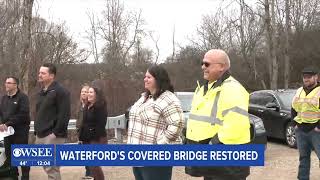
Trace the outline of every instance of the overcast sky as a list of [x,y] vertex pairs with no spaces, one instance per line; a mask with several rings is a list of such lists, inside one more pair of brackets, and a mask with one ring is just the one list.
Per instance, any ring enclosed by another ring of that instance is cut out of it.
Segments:
[[[145,29],[149,31],[153,31],[156,36],[159,36],[160,60],[162,60],[168,56],[169,56],[172,51],[172,39],[173,29],[175,26],[175,35],[176,43],[183,46],[189,42],[188,38],[193,36],[197,27],[201,22],[202,15],[214,12],[219,4],[220,0],[123,0],[126,10],[142,10],[142,17],[145,19],[146,23]],[[96,15],[100,16],[105,4],[105,0],[36,0],[34,8],[40,15],[49,21],[57,23],[65,21],[69,29],[69,35],[73,36],[76,42],[80,43],[80,47],[88,47],[84,38],[85,34],[85,30],[89,29],[89,23],[86,12],[91,11],[95,12]],[[144,44],[150,48],[154,48],[154,44],[149,39]]]

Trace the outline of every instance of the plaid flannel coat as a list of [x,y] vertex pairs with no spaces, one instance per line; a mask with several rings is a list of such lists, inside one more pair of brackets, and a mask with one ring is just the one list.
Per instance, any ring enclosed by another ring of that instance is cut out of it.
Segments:
[[171,142],[176,140],[180,134],[184,124],[184,118],[183,113],[179,99],[175,95],[175,94],[169,91],[164,91],[155,101],[150,95],[146,100],[144,92],[141,97],[131,108],[129,115],[128,137],[127,144],[168,144]]

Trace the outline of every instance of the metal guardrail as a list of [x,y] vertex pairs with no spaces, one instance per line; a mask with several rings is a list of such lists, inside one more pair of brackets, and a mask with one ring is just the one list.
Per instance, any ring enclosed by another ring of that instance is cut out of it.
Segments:
[[[122,114],[122,115],[111,117],[107,117],[106,129],[114,129],[115,131],[115,138],[117,141],[118,142],[122,142],[121,128],[122,129],[126,129],[127,119],[125,118],[125,114]],[[68,130],[75,130],[76,128],[76,119],[70,119],[68,125]],[[34,121],[31,121],[30,126],[30,132],[34,132]]]

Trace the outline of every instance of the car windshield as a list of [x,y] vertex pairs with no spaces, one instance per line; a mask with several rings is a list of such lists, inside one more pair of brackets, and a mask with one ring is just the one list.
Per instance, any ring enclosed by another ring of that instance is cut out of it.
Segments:
[[292,100],[295,94],[295,91],[291,90],[293,91],[286,91],[278,93],[279,97],[283,104],[285,108],[289,109],[291,108]]
[[187,94],[189,95],[184,95],[178,94],[177,96],[181,103],[182,108],[183,112],[189,112],[191,110],[191,106],[193,95]]

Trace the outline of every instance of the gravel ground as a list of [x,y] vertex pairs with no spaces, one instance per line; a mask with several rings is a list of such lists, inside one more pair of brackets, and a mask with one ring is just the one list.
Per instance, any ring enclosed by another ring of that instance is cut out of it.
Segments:
[[[273,140],[272,142],[268,142],[268,145],[265,156],[265,166],[261,167],[252,167],[250,177],[249,175],[248,180],[291,180],[296,179],[297,174],[298,160],[298,151],[294,149],[288,147],[281,142],[277,142]],[[132,172],[131,167],[103,167],[106,179],[115,180],[133,180],[134,178]],[[79,180],[83,176],[85,171],[84,167],[61,167],[62,180]],[[320,174],[319,161],[315,154],[316,153],[312,153],[312,158],[311,173],[310,180],[320,180]],[[204,178],[197,178],[188,176],[184,172],[184,167],[174,167],[173,174],[173,180],[201,180]],[[45,174],[41,167],[33,167],[31,170],[31,180],[42,180],[47,179]]]

